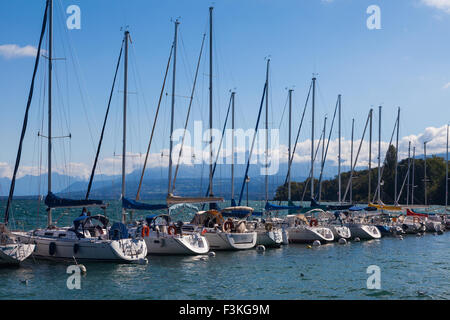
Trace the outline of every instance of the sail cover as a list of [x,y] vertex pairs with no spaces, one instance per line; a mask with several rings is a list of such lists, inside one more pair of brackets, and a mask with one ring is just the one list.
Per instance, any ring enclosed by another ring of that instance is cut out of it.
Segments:
[[303,208],[302,206],[281,206],[272,204],[268,202],[267,202],[265,206],[265,210],[269,211],[284,210],[299,210]]
[[148,204],[125,198],[123,198],[122,201],[122,206],[124,209],[139,210],[159,210],[166,209],[169,207],[165,204]]
[[88,207],[98,207],[105,208],[108,206],[101,200],[78,200],[61,198],[50,192],[48,194],[45,199],[45,203],[48,207],[49,208],[67,208]]
[[168,205],[170,206],[174,204],[187,203],[191,203],[189,204],[196,203],[210,203],[223,202],[225,198],[217,197],[184,197],[176,196],[169,194],[166,199]]
[[421,213],[415,212],[412,210],[408,208],[407,211],[407,216],[411,216],[424,217],[428,217],[429,215],[425,213]]

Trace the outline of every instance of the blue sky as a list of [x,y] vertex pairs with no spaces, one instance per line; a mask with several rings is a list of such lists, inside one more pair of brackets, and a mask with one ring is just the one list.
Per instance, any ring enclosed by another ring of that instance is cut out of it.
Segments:
[[[402,108],[401,137],[410,136],[418,145],[427,127],[441,128],[449,121],[450,75],[448,31],[450,27],[450,1],[446,0],[291,0],[220,0],[214,2],[215,68],[214,86],[215,127],[220,128],[224,120],[230,89],[237,90],[238,127],[249,128],[254,126],[265,76],[265,56],[271,56],[271,103],[270,124],[272,128],[282,127],[282,143],[286,143],[286,118],[281,118],[287,95],[286,87],[294,87],[294,125],[296,129],[313,72],[318,74],[316,138],[319,136],[324,115],[331,117],[337,95],[343,94],[343,132],[346,139],[350,138],[351,117],[356,119],[356,140],[360,137],[369,108],[383,105],[383,139],[388,142],[398,106]],[[139,1],[107,0],[55,0],[55,57],[67,59],[55,61],[54,135],[72,134],[71,142],[61,139],[55,142],[55,162],[63,171],[64,164],[73,163],[66,173],[82,175],[92,163],[123,33],[120,27],[129,26],[132,40],[130,60],[129,152],[138,153],[145,151],[173,35],[173,18],[181,17],[178,64],[176,127],[182,127],[192,84],[192,80],[203,34],[207,29],[209,1],[197,0]],[[1,138],[0,176],[7,176],[14,162],[34,60],[26,55],[18,57],[0,56],[0,134]],[[16,0],[0,2],[0,45],[37,46],[45,1]],[[39,140],[37,136],[45,111],[42,80],[45,76],[46,61],[42,58],[22,162],[25,168],[37,167],[39,160]],[[102,157],[105,169],[121,152],[121,88],[116,89]],[[201,64],[192,120],[207,120],[208,61],[206,48]],[[169,102],[167,96],[163,101],[161,118],[152,150],[155,155],[168,146]],[[65,29],[66,8],[74,3],[81,8],[81,30]],[[367,7],[374,4],[381,8],[381,30],[370,30],[366,27]],[[301,140],[308,139],[311,126],[310,116],[307,112],[307,119]],[[436,151],[442,150],[442,130],[427,131],[441,134],[435,145]],[[120,167],[114,164],[113,172],[118,174]],[[375,129],[378,118],[377,111],[374,120]],[[130,162],[140,161],[130,157]],[[103,172],[111,173],[110,167]]]

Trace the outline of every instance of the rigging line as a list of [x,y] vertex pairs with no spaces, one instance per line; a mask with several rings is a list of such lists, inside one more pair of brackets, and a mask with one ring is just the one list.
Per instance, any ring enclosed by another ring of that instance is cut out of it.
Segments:
[[321,170],[318,183],[320,184],[322,181],[323,173],[327,156],[329,148],[331,136],[332,134],[336,116],[339,102],[339,100],[337,100],[335,109],[331,125],[329,136],[327,142],[326,150],[325,152],[323,161],[321,165]]
[[202,42],[200,51],[196,68],[195,76],[193,85],[191,93],[189,105],[183,133],[182,141],[177,161],[175,172],[173,179],[172,188],[171,192],[173,193],[175,189],[175,184],[180,164],[186,133],[186,131],[189,120],[192,104],[193,99],[195,91],[198,74],[200,64],[203,51],[206,34],[207,33],[203,34]]
[[254,132],[252,143],[247,162],[246,169],[240,194],[239,198],[239,202],[238,203],[240,207],[244,190],[244,188],[246,183],[250,162],[253,151],[254,146],[258,128],[265,99],[267,87],[268,85],[267,81],[266,81],[264,86],[263,93],[261,100],[260,107],[258,115],[255,130],[255,134]]
[[110,107],[114,91],[117,76],[119,68],[124,44],[124,40],[122,40],[122,44],[120,50],[119,57],[117,63],[114,77],[110,94],[109,98],[106,112],[100,137],[93,166],[91,172],[85,198],[86,200],[90,198],[89,197],[97,165],[103,139],[107,120],[109,115]]
[[[131,43],[131,51],[130,49],[131,55],[131,59],[132,63],[131,64],[133,68],[133,72],[135,75],[135,83],[137,89],[138,93],[142,92],[142,99],[145,109],[145,113],[147,117],[147,119],[150,123],[150,117],[148,111],[148,107],[147,100],[145,95],[145,91],[143,90],[142,79],[141,74],[140,76],[138,65],[138,61],[136,57],[135,51],[133,43]],[[138,100],[139,98],[139,93],[137,96]]]
[[409,177],[410,167],[411,167],[411,163],[409,163],[408,166],[407,172],[404,178],[401,189],[400,190],[400,191],[395,203],[399,203],[399,201],[400,199],[408,177]]
[[[287,95],[284,106],[280,121],[278,129],[281,129],[282,122],[284,118],[285,113],[287,106],[289,98],[289,95]],[[271,108],[272,112],[272,120],[273,118],[273,108]]]
[[370,111],[366,121],[365,127],[363,133],[358,150],[354,163],[355,164],[350,164],[352,165],[351,172],[349,180],[347,184],[346,190],[343,197],[343,201],[345,202],[346,196],[349,190],[351,182],[352,182],[354,172],[359,156],[364,139],[367,129],[370,118],[371,112],[373,111]]
[[[286,175],[284,185],[286,185],[290,174],[291,168],[296,150],[299,138],[305,115],[309,100],[312,88],[313,82],[311,81],[305,104],[302,115],[297,134],[296,138],[291,155],[291,157],[288,162],[288,171]],[[280,199],[279,204],[281,204],[281,200]]]
[[[301,200],[303,202],[305,197],[308,186],[311,180],[312,170],[311,168],[310,171],[310,172],[308,177],[305,183]],[[319,141],[317,145],[313,159],[315,161],[317,157],[319,149],[321,145],[322,138],[324,138],[323,131],[322,132],[320,138],[319,136]],[[311,195],[311,200],[313,197],[313,195]]]
[[[141,108],[140,97],[140,89],[143,89],[138,85],[138,81],[137,79],[139,76],[136,60],[134,53],[134,47],[131,43],[131,59],[131,63],[130,63],[135,89],[137,92],[135,96],[136,100],[136,109],[131,108],[131,98],[129,99],[130,103],[130,107],[128,110],[128,118],[131,119],[135,118],[135,110],[137,115],[135,123],[138,125],[127,128],[129,132],[128,137],[130,138],[129,145],[129,149],[131,154],[133,154],[133,150],[137,150],[136,152],[140,154],[141,146],[141,139],[138,138],[141,136],[141,118],[139,117]],[[147,115],[148,122],[150,122],[149,120],[147,107],[143,98],[145,110],[145,114]],[[136,162],[133,156],[130,162],[132,167]],[[128,91],[129,95],[131,93]]]
[[[214,178],[214,173],[215,175],[216,168],[220,154],[222,145],[223,143],[223,139],[225,132],[230,111],[232,103],[232,96],[230,96],[230,98],[226,116],[222,132],[221,140],[220,141],[217,152],[212,173],[212,177]],[[209,185],[205,196],[206,197],[210,196],[209,195],[209,189],[210,191]],[[206,204],[204,204],[202,205],[202,209],[203,211]]]
[[[388,150],[392,143],[396,128],[398,120],[398,118],[394,125],[390,141],[388,146]],[[383,162],[383,166],[382,166],[380,175],[381,177],[380,181],[382,180],[383,174],[384,173],[385,165],[387,158],[387,151],[386,153]],[[378,185],[377,186],[374,197],[373,198],[372,202],[375,202],[375,199],[378,191],[379,191],[381,187],[382,186]],[[379,155],[380,157],[382,156],[380,155]]]
[[9,211],[14,191],[16,177],[20,162],[23,142],[26,131],[29,111],[32,99],[34,87],[34,83],[37,70],[39,63],[39,57],[40,59],[42,41],[45,31],[46,24],[47,20],[47,16],[49,4],[49,0],[47,0],[44,15],[38,47],[32,78],[24,119],[20,141],[14,170],[12,179],[11,181],[10,190],[5,210],[4,222],[6,226],[8,223],[9,215]]
[[172,43],[166,68],[162,87],[161,89],[157,107],[154,120],[147,150],[143,166],[139,183],[136,196],[136,200],[139,200],[140,197],[140,193],[144,176],[146,168],[152,142],[159,113],[162,99],[163,98],[166,81],[169,69],[174,47]]
[[[88,111],[92,109],[92,108],[87,109],[85,99],[83,93],[83,88],[87,92],[86,88],[82,86],[81,81],[85,82],[84,79],[79,79],[84,76],[78,73],[77,68],[81,70],[81,66],[77,55],[75,51],[72,46],[71,41],[72,41],[71,36],[67,28],[63,28],[66,34],[68,41],[67,40],[68,46],[68,50],[70,54],[75,76],[80,94],[81,104],[85,115],[91,142],[93,150],[95,151],[95,144],[92,131],[92,127],[90,123]],[[91,106],[92,105],[91,100],[88,94],[86,94],[86,98]],[[62,9],[62,14],[64,17],[64,10]],[[63,8],[62,5],[61,3],[61,8]]]

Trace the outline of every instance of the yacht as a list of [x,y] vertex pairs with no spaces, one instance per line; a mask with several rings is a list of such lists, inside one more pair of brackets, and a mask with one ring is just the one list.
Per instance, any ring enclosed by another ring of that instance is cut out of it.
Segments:
[[10,232],[4,224],[0,224],[0,265],[17,265],[29,257],[35,249],[35,245],[31,243],[23,243],[14,235]]
[[201,234],[206,237],[211,250],[243,250],[255,247],[257,240],[257,232],[247,230],[246,223],[244,220],[234,221],[230,218],[225,221],[221,213],[216,210],[210,210],[208,211],[201,211],[197,212],[192,221],[188,224],[183,226],[184,229],[201,230]]
[[287,215],[286,221],[290,227],[287,228],[289,239],[289,243],[312,243],[317,240],[321,242],[330,242],[334,241],[334,237],[333,233],[329,228],[323,227],[318,226],[318,221],[313,219],[309,222],[303,214],[299,214],[297,215]]
[[133,237],[144,239],[147,247],[148,254],[171,255],[198,255],[207,254],[209,250],[209,244],[205,237],[193,229],[183,227],[183,222],[174,224],[168,214],[154,214],[146,217],[145,222],[143,221],[139,222],[137,226],[130,229],[130,233]]

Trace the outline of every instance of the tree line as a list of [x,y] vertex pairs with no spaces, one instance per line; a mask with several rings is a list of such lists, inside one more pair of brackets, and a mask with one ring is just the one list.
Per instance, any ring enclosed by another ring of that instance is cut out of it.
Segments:
[[[443,205],[445,201],[446,166],[445,159],[441,157],[433,156],[426,159],[427,186],[427,204],[432,205]],[[374,195],[377,190],[378,180],[378,168],[369,169],[364,170],[354,171],[353,176],[352,197],[354,203],[365,203],[372,202]],[[381,201],[387,204],[395,204],[395,178],[396,148],[390,144],[383,166],[383,172],[381,180]],[[409,203],[411,204],[412,194],[411,190],[413,178],[412,169],[412,159],[411,157],[410,172],[410,186],[408,189],[406,177],[408,170],[408,159],[404,159],[398,163],[397,198],[400,193],[399,204],[407,204],[407,190],[409,190]],[[425,159],[415,159],[414,164],[414,204],[425,204]],[[322,181],[322,190],[321,197],[322,201],[338,202],[338,179],[337,175],[334,179]],[[291,197],[293,201],[309,200],[311,197],[309,179],[303,182],[291,182]],[[288,188],[287,183],[278,187],[276,193],[274,200],[281,201],[287,201],[288,197]],[[341,192],[343,197],[351,175],[351,171],[342,173],[341,174],[342,187]],[[318,185],[319,181],[314,179],[316,198],[317,200]],[[346,197],[345,201],[349,201],[350,189]],[[369,173],[370,177],[370,200],[369,197]],[[400,192],[404,183],[402,192]]]

